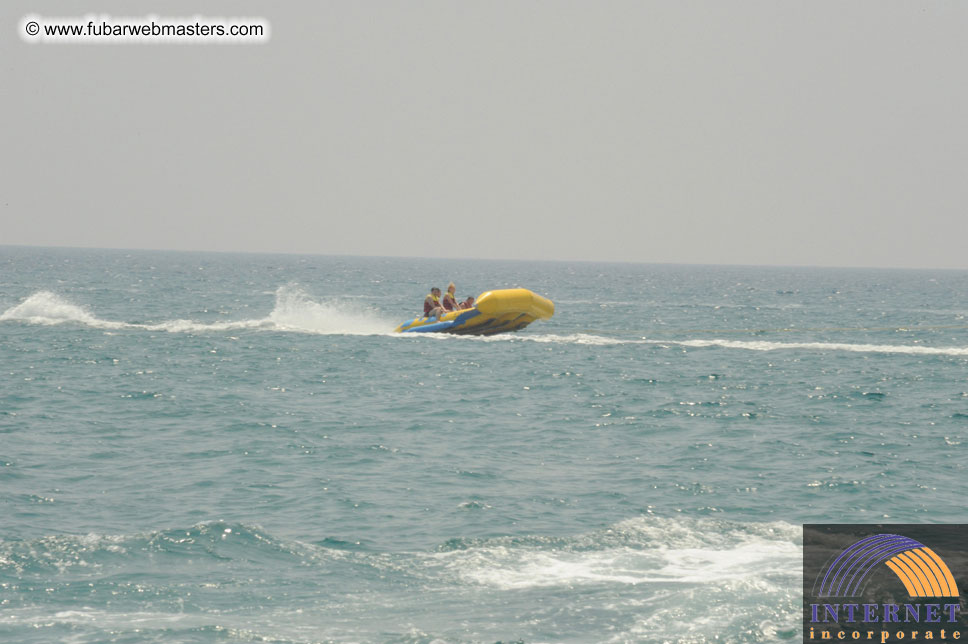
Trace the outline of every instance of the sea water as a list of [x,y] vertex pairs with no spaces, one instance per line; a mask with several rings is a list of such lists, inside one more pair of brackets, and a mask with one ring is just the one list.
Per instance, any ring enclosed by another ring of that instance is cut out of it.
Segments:
[[[53,642],[746,642],[799,639],[802,522],[964,522],[968,433],[968,272],[632,265],[5,248],[0,259],[0,642]],[[556,315],[514,334],[484,338],[392,333],[394,326],[420,312],[425,293],[452,280],[461,299],[491,289],[524,286],[555,301]]]

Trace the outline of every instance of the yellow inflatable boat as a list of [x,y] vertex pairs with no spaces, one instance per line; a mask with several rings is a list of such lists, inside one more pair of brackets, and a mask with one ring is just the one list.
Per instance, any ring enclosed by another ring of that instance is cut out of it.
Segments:
[[394,330],[399,333],[416,332],[438,332],[474,335],[489,335],[522,329],[535,320],[551,318],[554,312],[553,301],[522,288],[487,291],[480,295],[472,308],[448,312],[439,318],[428,318],[418,317],[403,323]]

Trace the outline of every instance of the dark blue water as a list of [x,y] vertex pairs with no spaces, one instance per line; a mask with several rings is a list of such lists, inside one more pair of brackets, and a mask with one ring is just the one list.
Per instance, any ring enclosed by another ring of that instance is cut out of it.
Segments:
[[[968,272],[578,264],[62,250],[6,247],[0,255],[0,640],[14,642],[532,642],[771,641],[799,637],[801,522],[968,522],[965,501],[968,424]],[[557,314],[516,334],[489,338],[393,335],[392,328],[419,311],[428,288],[452,280],[461,298],[495,288],[524,286],[554,300]]]

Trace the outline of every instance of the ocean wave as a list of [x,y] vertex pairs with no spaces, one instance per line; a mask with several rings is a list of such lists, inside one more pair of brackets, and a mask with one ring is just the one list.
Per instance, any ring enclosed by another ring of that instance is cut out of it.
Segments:
[[[26,540],[0,540],[0,580],[23,595],[36,612],[22,611],[6,620],[7,627],[27,627],[41,617],[52,635],[61,627],[89,629],[96,634],[107,625],[122,632],[134,621],[140,628],[157,629],[160,640],[183,634],[184,629],[211,628],[214,623],[230,628],[257,628],[274,641],[305,641],[325,623],[335,641],[386,641],[388,631],[370,631],[355,617],[376,609],[412,618],[447,630],[417,641],[453,641],[456,632],[435,616],[441,609],[488,620],[505,613],[509,591],[527,602],[526,616],[537,630],[551,627],[558,616],[545,610],[545,600],[579,592],[588,611],[589,628],[610,624],[612,641],[649,640],[742,641],[772,640],[796,632],[801,587],[801,527],[782,522],[744,523],[700,517],[660,517],[649,515],[630,518],[590,532],[567,536],[532,535],[451,539],[430,550],[381,552],[330,539],[312,543],[278,536],[260,527],[235,522],[211,521],[192,526],[125,535],[58,535]],[[226,600],[259,602],[260,620],[235,619],[224,610]],[[75,589],[81,585],[99,590],[81,607],[75,607]],[[40,582],[47,591],[38,596],[31,591]],[[278,570],[288,570],[288,578],[275,581]],[[103,594],[112,598],[109,606],[96,600]],[[332,611],[320,613],[320,597]]]
[[801,563],[800,528],[786,523],[747,524],[701,519],[668,519],[650,516],[630,519],[589,534],[566,538],[531,537],[527,538],[504,537],[477,541],[454,541],[444,545],[437,556],[453,573],[470,582],[507,590],[542,587],[606,584],[633,585],[646,583],[703,585],[726,581],[754,581],[758,583],[775,576],[785,578],[799,574]]
[[269,558],[291,559],[293,564],[310,554],[301,544],[280,542],[258,527],[219,521],[213,521],[181,529],[164,530],[126,535],[96,534],[47,536],[31,540],[0,540],[0,577],[9,576],[16,578],[39,576],[60,575],[70,578],[100,576],[115,569],[125,569],[136,563],[168,561],[174,570],[180,561],[191,560],[195,566],[238,558],[248,561]]
[[611,642],[646,641],[707,642],[773,641],[794,638],[799,632],[802,579],[802,543],[800,526],[782,522],[746,523],[691,517],[664,518],[649,515],[629,519],[589,533],[565,537],[528,536],[454,540],[443,544],[434,557],[449,575],[484,592],[546,595],[577,594],[594,600],[595,610],[611,613],[609,633],[598,640]]
[[325,567],[337,560],[383,570],[388,566],[421,577],[448,578],[505,589],[599,583],[634,584],[649,582],[700,584],[773,575],[796,575],[800,565],[800,527],[781,522],[743,523],[700,518],[663,518],[650,515],[629,519],[589,533],[566,537],[538,535],[451,539],[430,552],[383,553],[338,546],[341,542],[330,538],[321,544],[278,538],[258,526],[214,520],[192,526],[125,535],[98,534],[50,536],[29,540],[0,539],[0,575],[16,577],[58,575],[88,577],[141,560],[152,563],[152,569],[167,559],[176,568],[179,562],[200,565],[236,560],[255,565],[305,565],[311,562]]

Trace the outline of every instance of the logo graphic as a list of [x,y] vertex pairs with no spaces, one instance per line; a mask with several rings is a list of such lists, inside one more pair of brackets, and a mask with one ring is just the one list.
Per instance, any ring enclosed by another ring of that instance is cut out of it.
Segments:
[[959,595],[954,577],[947,566],[935,552],[916,540],[894,534],[878,534],[860,540],[848,548],[826,569],[817,596],[822,597],[860,597],[866,579],[879,564],[883,563],[895,573],[907,590],[909,597],[955,597]]
[[964,587],[968,571],[968,525],[877,525],[839,524],[835,525],[804,525],[804,625],[803,642],[813,644],[829,641],[906,642],[968,640],[968,611],[963,610],[959,587]]

